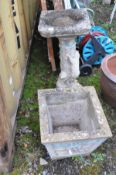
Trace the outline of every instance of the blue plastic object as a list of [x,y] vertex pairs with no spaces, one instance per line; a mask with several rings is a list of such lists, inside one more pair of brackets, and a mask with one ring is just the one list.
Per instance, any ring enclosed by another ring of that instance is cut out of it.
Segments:
[[81,42],[85,35],[80,35],[82,36],[77,37],[75,40],[78,45],[80,42]]
[[108,33],[105,29],[100,26],[92,26],[91,31],[92,32],[98,32],[102,33],[107,36],[108,34]]
[[[112,54],[115,50],[115,46],[113,41],[107,36],[95,36],[95,37],[97,40],[105,50],[106,54]],[[95,54],[94,48],[92,44],[91,40],[90,38],[83,48],[82,54],[83,58],[83,59],[85,62],[88,61],[91,56],[93,56],[94,52]],[[103,58],[100,54],[98,59],[94,64],[94,65],[98,65],[102,63],[101,62]]]
[[[92,26],[90,31],[93,32],[99,32],[107,36],[108,34],[106,30],[99,26]],[[86,35],[82,35],[76,38],[76,43],[78,43],[79,44],[85,36]]]

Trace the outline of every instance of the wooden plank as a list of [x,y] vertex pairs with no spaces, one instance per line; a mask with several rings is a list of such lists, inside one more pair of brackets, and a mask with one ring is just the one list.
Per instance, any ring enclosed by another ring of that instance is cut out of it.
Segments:
[[[0,150],[2,146],[3,147],[7,141],[9,136],[9,129],[11,128],[10,123],[10,118],[9,120],[8,115],[6,109],[4,97],[5,93],[4,95],[3,85],[1,80],[1,76],[0,79]],[[1,150],[0,152],[1,154]]]
[[[56,68],[54,55],[53,46],[52,39],[48,38],[50,39],[47,39],[48,55],[48,57],[52,67],[52,71],[56,71]],[[41,0],[41,6],[42,10],[47,10],[46,0]]]
[[38,0],[39,9],[42,9],[41,4],[41,0]]
[[26,25],[28,37],[28,40],[30,40],[32,35],[31,27],[29,15],[29,0],[23,0],[22,3],[23,1],[23,6],[25,18]]
[[47,10],[46,0],[40,0],[39,4],[41,4],[41,9],[43,10]]
[[[11,5],[10,1],[6,0],[2,1],[0,1],[0,12],[2,25],[4,32],[5,39],[6,45],[7,50],[10,61],[10,65],[12,73],[12,74],[14,85],[15,90],[18,90],[21,86],[22,82],[21,67],[20,69],[19,59],[17,53],[18,53],[17,48],[17,43],[15,30],[14,25],[12,14]],[[6,10],[7,8],[7,12],[6,14]]]
[[12,7],[13,11],[12,9],[14,21],[16,26],[17,30],[16,34],[17,40],[18,45],[17,45],[19,57],[21,59],[19,59],[22,71],[25,67],[25,51],[23,43],[22,33],[21,28],[21,24],[22,20],[21,22],[20,17],[19,9],[18,5],[19,7],[18,0],[14,0],[14,4],[13,2]]
[[[55,0],[53,1],[54,7],[54,9],[57,10],[62,10],[63,8],[63,4],[62,0]],[[54,63],[55,65],[54,59],[51,59],[51,60],[53,67],[55,66]],[[51,54],[53,54],[52,52]],[[52,47],[52,46],[51,45],[51,47]]]
[[[10,169],[12,163],[13,153],[14,143],[14,139],[16,128],[16,115],[18,107],[19,100],[21,96],[23,87],[24,81],[26,72],[26,68],[23,72],[21,72],[20,65],[18,61],[17,52],[16,46],[17,46],[15,31],[13,20],[12,18],[11,1],[7,0],[2,0],[4,1],[0,1],[0,19],[2,22],[3,30],[2,31],[0,26],[0,75],[2,75],[2,77],[0,77],[0,172],[8,172]],[[15,92],[16,102],[14,106],[14,108],[16,104],[15,112],[14,112],[12,117],[10,117],[10,113],[7,106],[7,101],[12,104],[12,97],[9,96],[13,94],[13,98]],[[14,75],[17,79],[20,77],[22,81],[21,80],[19,84],[21,88],[19,88],[16,85],[14,79],[12,84],[11,77]],[[10,64],[15,60],[16,60],[19,66],[19,68],[20,72],[18,74],[17,67],[15,67],[15,64]],[[8,45],[11,49],[11,52],[8,47]],[[3,36],[3,31],[4,29],[4,34]],[[26,65],[27,63],[28,59],[27,61],[26,59]],[[7,91],[5,90],[6,88],[7,86]],[[9,94],[7,96],[6,92],[7,93]],[[8,50],[8,54],[7,56],[7,52]],[[16,86],[17,88],[17,92],[16,90]],[[7,99],[11,99],[10,101]],[[25,0],[22,2],[27,1]],[[30,57],[29,54],[28,57]]]
[[[0,155],[0,172],[7,172],[11,171],[12,165],[13,156],[14,150],[14,139],[16,131],[16,116],[18,108],[18,104],[14,114],[13,116],[12,116],[10,124],[11,128],[11,130],[9,130],[9,139],[7,143],[8,143],[8,151],[6,155],[6,157],[2,158]],[[19,101],[20,99],[22,94],[24,83],[26,72],[26,68],[22,75],[23,82],[22,86],[16,94],[17,104],[20,102]],[[30,51],[28,54],[28,58],[30,57]],[[28,59],[27,60],[28,63]],[[33,38],[32,39],[33,41]],[[26,67],[27,69],[27,66]]]
[[20,17],[20,21],[21,31],[23,40],[24,50],[25,48],[25,52],[26,54],[29,50],[28,36],[27,31],[25,20],[24,11],[22,0],[17,0],[19,12]]
[[33,0],[33,22],[35,19],[38,7],[37,4],[38,0]]
[[[4,96],[7,110],[8,114],[11,116],[13,115],[17,106],[16,99],[14,95],[15,94],[13,84],[13,80],[12,75],[10,70],[10,66],[9,59],[8,57],[6,48],[5,43],[3,32],[4,31],[1,31],[0,34],[0,73],[1,79],[3,86],[5,94]],[[1,28],[1,24],[0,26],[0,30],[3,30]]]
[[53,0],[54,8],[56,10],[61,10],[65,7],[63,7],[63,3],[62,0]]
[[31,27],[31,31],[33,27],[33,1],[31,0],[29,0],[29,18]]
[[52,39],[48,38],[47,40],[48,54],[50,63],[51,61],[52,71],[56,71],[56,66],[54,57],[54,53],[53,46]]
[[0,172],[3,171],[8,171],[6,170],[7,162],[6,162],[9,158],[9,156],[12,152],[12,150],[10,150],[9,146],[11,135],[12,132],[10,131],[12,130],[11,125],[10,118],[8,116],[6,109],[4,98],[4,90],[2,84],[1,77],[0,80]]
[[30,17],[32,25],[32,29],[33,29],[35,16],[36,16],[37,8],[38,8],[37,3],[38,0],[32,0],[34,1],[30,0],[31,10]]

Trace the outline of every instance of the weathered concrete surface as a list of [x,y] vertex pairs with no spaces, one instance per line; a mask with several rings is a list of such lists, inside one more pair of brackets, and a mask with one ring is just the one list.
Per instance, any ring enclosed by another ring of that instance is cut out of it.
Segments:
[[89,18],[88,13],[86,9],[79,9],[73,10],[75,9],[68,9],[70,10],[52,11],[44,11],[41,13],[40,20],[39,24],[38,29],[41,35],[46,38],[55,37],[69,37],[73,36],[81,35],[88,32],[90,30],[90,26],[91,27]]
[[64,88],[74,88],[76,86],[77,89],[76,83],[77,84],[76,78],[78,77],[80,73],[79,68],[79,61],[80,55],[78,51],[76,51],[76,43],[74,39],[74,38],[67,39],[66,37],[66,39],[62,38],[62,40],[60,37],[59,41],[60,51],[60,64],[61,72],[58,79],[57,84],[57,88],[63,89]]
[[40,119],[41,141],[46,147],[52,159],[58,159],[72,156],[77,155],[88,155],[106,140],[107,138],[112,136],[110,129],[103,111],[95,90],[93,87],[86,87],[85,89],[87,93],[81,93],[77,90],[72,92],[68,90],[60,91],[56,89],[46,90],[39,90],[38,93],[39,105]]

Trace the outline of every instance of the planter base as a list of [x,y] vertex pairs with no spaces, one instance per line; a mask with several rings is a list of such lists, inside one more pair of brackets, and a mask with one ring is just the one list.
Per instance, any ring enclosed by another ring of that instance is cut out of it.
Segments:
[[45,146],[47,148],[48,152],[52,159],[59,159],[73,156],[78,155],[88,155],[104,142],[107,138],[112,136],[111,132],[109,127],[105,116],[95,90],[93,87],[82,87],[83,91],[65,89],[61,91],[57,89],[39,90],[38,93],[39,102],[40,120],[41,141]]

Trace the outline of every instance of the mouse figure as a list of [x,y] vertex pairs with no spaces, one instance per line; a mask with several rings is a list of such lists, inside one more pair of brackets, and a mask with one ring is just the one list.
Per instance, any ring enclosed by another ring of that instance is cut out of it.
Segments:
[[76,44],[74,39],[67,38],[65,39],[60,39],[60,62],[61,72],[58,79],[57,86],[59,88],[68,88],[73,87],[77,84],[76,79],[79,75],[80,74],[79,67],[79,61],[80,55],[78,51],[76,51]]

